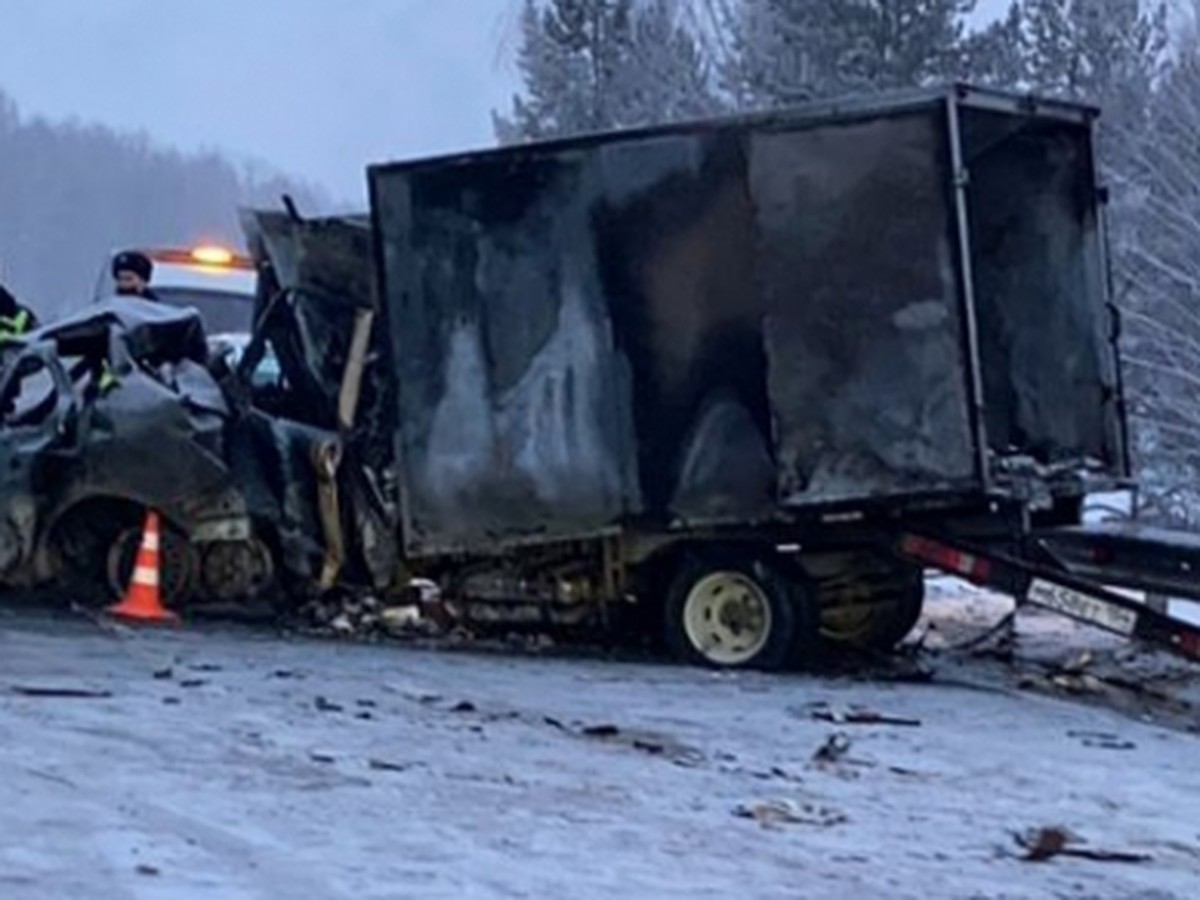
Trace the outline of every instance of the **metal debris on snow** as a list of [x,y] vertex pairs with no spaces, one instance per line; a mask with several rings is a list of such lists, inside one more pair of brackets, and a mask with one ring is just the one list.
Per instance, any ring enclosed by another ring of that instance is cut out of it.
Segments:
[[1153,858],[1148,854],[1135,852],[1092,849],[1077,845],[1083,842],[1081,838],[1060,826],[1037,828],[1023,834],[1014,835],[1015,841],[1025,852],[1021,859],[1031,862],[1045,862],[1057,856],[1068,856],[1101,862],[1141,863],[1149,861]]
[[14,685],[9,689],[13,693],[21,696],[41,698],[82,699],[105,699],[113,696],[110,690],[73,687],[46,686],[28,685]]
[[776,828],[785,824],[800,824],[827,827],[843,824],[849,820],[846,814],[833,808],[809,802],[800,802],[788,799],[777,799],[739,806],[734,813],[737,817],[752,819],[765,828]]

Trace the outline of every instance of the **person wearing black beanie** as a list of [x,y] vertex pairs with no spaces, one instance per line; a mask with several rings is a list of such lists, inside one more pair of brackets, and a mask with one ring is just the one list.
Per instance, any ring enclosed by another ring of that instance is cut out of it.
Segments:
[[158,301],[158,297],[149,286],[153,271],[153,262],[144,254],[134,249],[117,253],[112,262],[112,274],[115,281],[115,293],[120,296],[135,296],[152,301]]

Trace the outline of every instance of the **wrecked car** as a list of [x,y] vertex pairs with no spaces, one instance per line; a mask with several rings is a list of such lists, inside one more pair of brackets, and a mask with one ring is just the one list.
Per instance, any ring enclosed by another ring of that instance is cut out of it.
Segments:
[[316,500],[320,478],[315,461],[338,455],[337,435],[231,404],[211,366],[199,312],[128,298],[112,298],[6,344],[0,357],[0,402],[4,406],[0,445],[6,479],[0,517],[0,580],[10,586],[30,587],[49,582],[69,582],[77,599],[107,600],[120,591],[131,570],[146,507],[158,509],[163,516],[162,579],[167,601],[180,608],[203,602],[270,598],[286,585],[285,575],[308,579],[319,568],[323,544]]

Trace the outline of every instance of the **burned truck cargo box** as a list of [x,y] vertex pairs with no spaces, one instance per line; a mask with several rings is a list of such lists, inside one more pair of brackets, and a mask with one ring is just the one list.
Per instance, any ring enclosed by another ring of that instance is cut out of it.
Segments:
[[1108,328],[1089,110],[1062,105],[1030,104],[969,89],[955,88],[766,115],[597,136],[370,169],[370,182],[388,336],[396,380],[396,434],[407,549],[417,555],[595,535],[617,528],[688,528],[787,521],[803,513],[913,501],[950,503],[1007,492],[1014,463],[1120,475],[1126,466],[1114,349]]

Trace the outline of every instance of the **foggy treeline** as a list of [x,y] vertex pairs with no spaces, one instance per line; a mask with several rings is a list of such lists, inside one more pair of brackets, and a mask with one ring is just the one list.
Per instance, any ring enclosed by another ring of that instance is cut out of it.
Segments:
[[216,153],[184,154],[154,144],[144,135],[122,134],[101,126],[58,123],[22,116],[14,100],[0,91],[0,279],[45,320],[87,303],[109,253],[123,246],[185,244],[205,239],[242,244],[236,208],[246,203],[278,205],[281,193],[292,192],[305,209],[322,202],[315,188],[236,164]]
[[497,138],[509,142],[784,105],[841,94],[916,87],[953,79],[1093,103],[1102,109],[1098,135],[1102,177],[1111,190],[1110,219],[1115,299],[1122,312],[1125,373],[1145,514],[1179,524],[1200,527],[1200,139],[1200,0],[1012,0],[1000,17],[985,23],[977,17],[975,0],[525,0],[518,64],[524,85],[508,111],[494,116]]

